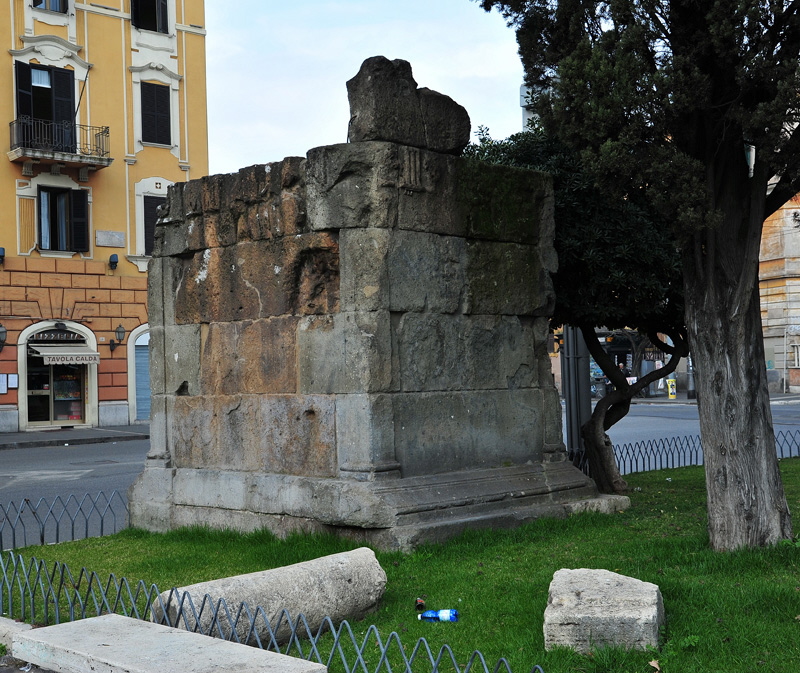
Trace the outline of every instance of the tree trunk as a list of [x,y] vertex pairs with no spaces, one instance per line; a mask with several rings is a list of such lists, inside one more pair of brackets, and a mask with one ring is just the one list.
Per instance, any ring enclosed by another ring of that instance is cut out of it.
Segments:
[[626,492],[628,488],[627,483],[620,474],[612,442],[605,430],[605,424],[606,412],[611,405],[609,398],[613,395],[620,398],[620,404],[629,408],[630,400],[622,400],[622,396],[617,390],[597,402],[591,418],[581,427],[581,432],[590,475],[594,481],[600,493],[611,494],[620,494]]
[[723,219],[719,225],[696,232],[684,250],[684,277],[686,323],[694,362],[708,501],[708,523],[711,547],[717,551],[766,546],[791,537],[791,519],[779,471],[767,383],[758,287],[758,256],[766,179],[751,182],[729,181],[728,193],[717,192],[717,211]]
[[[756,288],[745,314],[732,319],[723,311],[710,309],[706,312],[690,309],[692,320],[687,319],[694,361],[708,500],[708,523],[711,548],[721,550],[765,546],[791,536],[791,519],[779,472],[767,385],[758,296]],[[703,298],[692,296],[693,302]]]

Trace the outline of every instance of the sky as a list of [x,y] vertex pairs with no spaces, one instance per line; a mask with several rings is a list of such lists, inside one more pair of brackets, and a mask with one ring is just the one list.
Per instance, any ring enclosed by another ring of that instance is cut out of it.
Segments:
[[349,112],[345,81],[355,76],[364,60],[377,55],[410,61],[417,84],[448,95],[468,110],[474,133],[479,125],[488,127],[493,138],[504,138],[522,129],[519,90],[523,75],[514,34],[497,12],[487,13],[472,0],[206,0],[207,59],[210,173],[228,173],[249,165],[279,161],[287,156],[304,156],[311,147],[346,142]]

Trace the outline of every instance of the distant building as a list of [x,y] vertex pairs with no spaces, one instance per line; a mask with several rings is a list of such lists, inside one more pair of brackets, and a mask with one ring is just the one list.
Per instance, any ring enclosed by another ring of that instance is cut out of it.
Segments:
[[766,220],[762,234],[760,257],[759,282],[765,353],[768,370],[777,370],[773,378],[776,382],[785,381],[786,391],[800,392],[800,196],[797,196]]
[[[132,423],[137,417],[136,342],[147,338],[147,265],[152,249],[156,212],[170,184],[208,174],[204,8],[203,0],[106,0],[101,4],[61,0],[8,0],[0,18],[0,30],[7,41],[5,62],[0,64],[0,116],[8,125],[7,160],[0,165],[0,432],[64,426],[105,426]],[[139,390],[139,399],[147,399],[148,391]]]

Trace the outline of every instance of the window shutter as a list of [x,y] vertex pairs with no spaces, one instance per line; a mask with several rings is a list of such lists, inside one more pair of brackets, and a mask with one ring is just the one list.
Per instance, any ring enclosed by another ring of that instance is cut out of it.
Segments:
[[71,190],[70,236],[72,244],[69,248],[75,252],[89,252],[89,229],[88,206],[88,194],[85,189]]
[[143,82],[141,86],[142,116],[142,141],[147,142],[167,145],[171,144],[170,103],[170,86]]
[[19,61],[15,61],[15,66],[17,89],[17,117],[26,116],[32,116],[33,112],[32,93],[32,78],[30,65]]
[[157,30],[163,33],[167,33],[169,32],[167,0],[157,0]]
[[148,196],[144,196],[144,210],[143,214],[144,224],[144,255],[152,255],[154,245],[155,231],[155,227],[158,217],[157,208],[166,202],[166,197]]
[[53,114],[55,142],[56,147],[60,147],[61,151],[75,153],[75,131],[74,127],[75,117],[74,88],[74,75],[72,71],[53,67],[51,71],[53,90]]

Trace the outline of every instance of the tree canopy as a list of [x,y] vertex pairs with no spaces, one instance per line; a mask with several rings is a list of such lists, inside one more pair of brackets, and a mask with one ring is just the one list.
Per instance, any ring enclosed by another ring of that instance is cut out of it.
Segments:
[[534,109],[546,133],[575,151],[601,191],[632,203],[646,201],[660,220],[669,223],[680,251],[687,331],[695,365],[708,500],[711,547],[722,550],[770,544],[792,535],[790,515],[778,470],[764,358],[758,288],[758,256],[763,221],[800,190],[800,0],[479,0],[486,11],[497,7],[515,29]]
[[556,226],[555,245],[560,265],[554,279],[556,302],[551,322],[555,328],[565,323],[618,329],[635,328],[646,334],[652,332],[668,333],[683,328],[683,308],[680,257],[669,227],[648,212],[648,204],[619,199],[597,187],[592,176],[583,169],[579,155],[557,140],[539,131],[526,131],[502,140],[491,139],[487,129],[480,129],[478,143],[468,147],[464,155],[490,162],[544,171],[553,176]]

